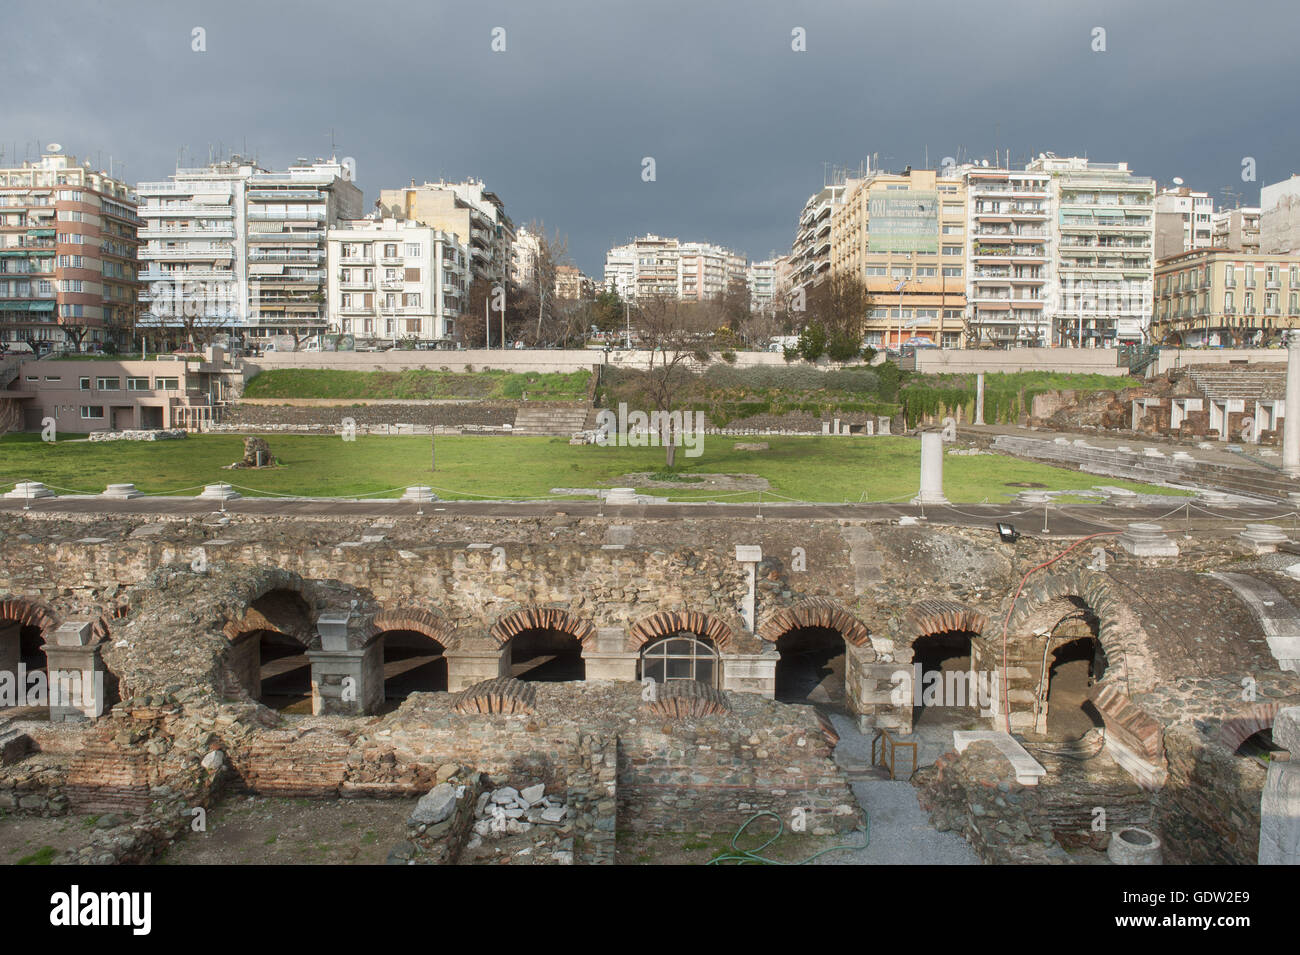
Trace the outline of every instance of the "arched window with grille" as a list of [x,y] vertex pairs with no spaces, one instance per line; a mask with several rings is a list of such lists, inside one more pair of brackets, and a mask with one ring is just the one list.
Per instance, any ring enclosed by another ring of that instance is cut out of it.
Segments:
[[695,634],[683,632],[656,640],[642,648],[640,667],[640,680],[651,678],[657,683],[665,683],[670,681],[695,680],[716,687],[718,680],[718,655],[710,641]]

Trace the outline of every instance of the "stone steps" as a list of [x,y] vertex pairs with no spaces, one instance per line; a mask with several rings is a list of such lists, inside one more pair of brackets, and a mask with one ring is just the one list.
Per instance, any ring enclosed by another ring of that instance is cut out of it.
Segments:
[[516,415],[513,431],[517,434],[571,437],[576,432],[584,430],[591,409],[584,407],[562,407],[556,408],[538,407],[536,408],[520,408]]
[[1273,367],[1256,367],[1237,369],[1225,369],[1221,366],[1194,366],[1187,369],[1188,378],[1206,397],[1216,399],[1237,398],[1249,400],[1281,400],[1285,393],[1286,370],[1284,364]]

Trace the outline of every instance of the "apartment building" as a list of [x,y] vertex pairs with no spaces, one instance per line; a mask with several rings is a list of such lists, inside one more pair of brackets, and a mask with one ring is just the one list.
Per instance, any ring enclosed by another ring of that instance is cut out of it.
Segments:
[[702,302],[721,297],[734,283],[745,283],[747,263],[745,257],[727,249],[709,243],[695,242],[685,242],[678,245],[677,254],[678,269],[677,284],[677,294],[684,301]]
[[555,284],[555,295],[557,299],[568,300],[588,299],[594,296],[594,288],[592,280],[573,265],[558,265],[556,269]]
[[1212,247],[1253,253],[1261,251],[1261,211],[1259,207],[1238,207],[1215,212],[1212,219]]
[[327,231],[328,321],[330,333],[349,336],[358,342],[390,341],[417,341],[451,348],[461,335],[460,321],[466,308],[469,279],[469,251],[457,236],[408,220],[384,219],[348,220]]
[[136,257],[140,221],[134,191],[123,181],[89,167],[53,146],[38,161],[0,170],[0,345],[22,342],[75,349],[122,341],[133,318],[139,287]]
[[803,289],[805,293],[813,285],[822,281],[830,274],[832,245],[831,224],[833,210],[861,181],[847,179],[841,183],[829,185],[809,197],[801,211],[790,255],[790,284],[792,289]]
[[1289,179],[1261,187],[1259,224],[1260,251],[1268,253],[1300,252],[1300,175],[1292,175]]
[[1260,344],[1276,338],[1280,330],[1300,327],[1300,254],[1269,254],[1221,249],[1202,249],[1165,258],[1155,266],[1155,295],[1151,337],[1153,342],[1194,346],[1223,346]]
[[626,245],[616,247],[607,252],[605,270],[605,287],[616,290],[622,299],[630,301],[658,296],[679,296],[680,290],[679,239],[650,234],[635,239]]
[[511,248],[511,260],[510,277],[512,282],[523,287],[532,287],[536,282],[538,262],[541,251],[541,244],[538,236],[534,235],[524,226],[518,230]]
[[1149,331],[1152,309],[1152,285],[1154,266],[1154,180],[1133,175],[1126,163],[1100,163],[1078,157],[1061,158],[1046,152],[1026,165],[1026,171],[1049,173],[1053,213],[1050,240],[1055,253],[1055,284],[1049,291],[1055,302],[1053,345],[1080,347],[1112,347],[1118,344],[1142,342]]
[[968,325],[965,345],[1044,346],[1051,340],[1054,314],[1048,292],[1055,274],[1051,235],[1052,218],[1050,176],[1045,172],[994,168],[972,164],[959,170],[966,184],[968,217],[966,281]]
[[186,336],[228,332],[255,342],[281,333],[303,338],[326,331],[325,235],[332,225],[361,215],[362,194],[339,161],[299,161],[283,172],[272,172],[238,156],[205,167],[179,168],[166,182],[141,182],[141,278],[146,283],[140,297],[149,310],[147,320]]
[[1193,191],[1187,187],[1180,185],[1159,190],[1155,198],[1155,256],[1157,260],[1188,251],[1212,247],[1213,231],[1214,200],[1208,193]]
[[407,188],[380,190],[380,207],[385,218],[412,220],[442,232],[452,234],[469,250],[471,276],[492,284],[510,278],[513,261],[512,248],[516,237],[513,223],[506,214],[504,203],[496,194],[486,189],[482,181],[471,179],[459,182],[427,182],[417,187],[413,179]]
[[944,347],[960,347],[965,326],[968,217],[965,180],[960,176],[943,176],[933,170],[906,169],[903,173],[874,172],[860,180],[848,180],[843,197],[833,205],[829,218],[829,275],[855,275],[863,280],[875,303],[866,320],[866,342],[875,347],[897,348],[911,339],[922,339]]
[[778,296],[778,274],[780,267],[779,256],[774,258],[752,263],[747,268],[746,279],[749,296],[749,307],[752,312],[770,314],[776,312]]

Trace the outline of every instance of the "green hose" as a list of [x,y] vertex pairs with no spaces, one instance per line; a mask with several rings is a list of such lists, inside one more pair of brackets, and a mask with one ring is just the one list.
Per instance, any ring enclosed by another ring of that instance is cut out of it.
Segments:
[[[784,824],[782,819],[775,811],[765,810],[754,814],[746,820],[732,837],[731,846],[735,853],[723,854],[709,861],[706,865],[712,865],[731,862],[738,864],[795,865],[807,864],[827,853],[838,851],[865,849],[869,844],[869,831],[870,825],[869,814],[865,819],[865,824],[854,831],[863,833],[863,841],[861,845],[839,845],[826,848],[799,862],[785,862],[764,857],[759,854],[777,841],[784,832]],[[768,840],[753,849],[743,849],[736,844],[749,826],[756,820],[764,816],[770,816],[778,822],[778,829]]]

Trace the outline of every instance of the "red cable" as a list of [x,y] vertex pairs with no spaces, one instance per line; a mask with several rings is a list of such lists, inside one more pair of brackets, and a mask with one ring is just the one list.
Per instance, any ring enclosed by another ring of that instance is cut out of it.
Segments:
[[1110,531],[1097,533],[1080,538],[1055,557],[1031,569],[1023,576],[1010,604],[1004,621],[1002,635],[1002,666],[1004,711],[1007,722],[1007,733],[1011,732],[1009,696],[1009,683],[1007,661],[1007,640],[1010,618],[1025,584],[1032,574],[1047,567],[1063,558],[1075,548],[1086,541],[1104,536],[1116,536],[1124,532],[1118,531]]

